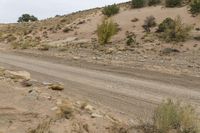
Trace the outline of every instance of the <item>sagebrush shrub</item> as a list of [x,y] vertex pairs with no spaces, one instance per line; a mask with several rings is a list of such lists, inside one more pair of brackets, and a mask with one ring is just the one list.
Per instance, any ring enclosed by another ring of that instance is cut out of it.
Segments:
[[136,8],[140,8],[145,6],[145,0],[132,0],[132,7]]
[[102,24],[100,25],[98,25],[97,30],[98,40],[101,45],[103,45],[107,43],[108,43],[108,42],[111,38],[111,37],[117,33],[117,25],[111,20],[103,20]]
[[157,32],[158,31],[159,32],[163,32],[167,30],[168,29],[173,29],[175,26],[175,21],[171,18],[168,18],[164,19],[162,23],[159,24]]
[[190,5],[190,10],[192,14],[199,14],[200,12],[200,0],[192,0],[191,4]]
[[109,17],[118,13],[119,13],[120,8],[115,4],[111,5],[110,5],[103,8],[102,13],[105,15]]
[[161,1],[159,0],[148,0],[148,5],[151,6],[156,5],[161,3]]
[[165,6],[168,7],[176,7],[181,5],[183,0],[165,0]]
[[129,47],[130,46],[136,43],[136,36],[134,35],[127,35],[127,38],[126,43]]
[[158,32],[160,32],[159,36],[165,40],[165,41],[170,42],[172,41],[177,42],[185,41],[188,38],[189,34],[190,30],[191,32],[192,27],[187,25],[183,24],[181,19],[182,18],[178,17],[174,20],[170,18],[167,18],[159,25]]
[[153,119],[154,125],[158,133],[169,133],[171,129],[172,130],[176,130],[179,133],[199,133],[199,126],[200,122],[198,116],[195,111],[193,107],[189,105],[183,105],[177,102],[173,102],[172,100],[168,100],[167,102],[163,102],[161,105],[160,104],[156,110],[155,110]]
[[145,31],[150,32],[150,28],[153,27],[157,26],[156,25],[155,17],[153,16],[150,16],[146,17],[146,19],[144,21],[143,27]]
[[169,133],[167,132],[171,129],[177,129],[179,125],[180,121],[179,115],[178,113],[178,109],[177,107],[178,105],[174,103],[170,100],[165,103],[163,103],[160,105],[159,106],[155,111],[154,116],[154,124],[157,129],[161,132],[164,133]]

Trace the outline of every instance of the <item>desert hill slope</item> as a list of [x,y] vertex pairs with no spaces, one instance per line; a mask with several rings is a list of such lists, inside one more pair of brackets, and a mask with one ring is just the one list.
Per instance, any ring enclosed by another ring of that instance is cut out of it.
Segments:
[[[140,8],[139,9],[130,7],[130,3],[124,3],[119,5],[120,9],[119,13],[109,18],[114,22],[117,23],[119,31],[116,35],[114,35],[109,43],[103,46],[98,44],[97,30],[97,26],[100,25],[105,17],[102,13],[102,9],[98,8],[79,12],[63,16],[56,16],[55,18],[51,18],[35,22],[1,25],[0,28],[0,33],[1,49],[18,50],[16,51],[31,53],[44,54],[66,58],[106,64],[123,65],[130,67],[136,67],[171,73],[180,73],[191,74],[197,76],[199,75],[200,63],[199,53],[200,43],[198,39],[200,35],[199,26],[200,28],[200,16],[192,16],[186,4],[186,6],[171,8],[167,8],[162,5]],[[168,17],[173,19],[180,17],[184,24],[193,27],[186,40],[182,42],[167,42],[161,39],[155,32],[161,22]],[[145,32],[143,27],[144,21],[149,16],[155,17],[156,27],[152,28],[150,33]],[[134,44],[130,46],[126,44],[128,38],[126,34],[134,34]]]

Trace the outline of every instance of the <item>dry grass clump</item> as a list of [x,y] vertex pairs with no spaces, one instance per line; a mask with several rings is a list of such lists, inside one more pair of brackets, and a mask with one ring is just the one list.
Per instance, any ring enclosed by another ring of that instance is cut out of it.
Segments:
[[200,126],[199,119],[193,107],[189,105],[181,105],[181,104],[177,102],[173,102],[172,100],[168,100],[168,101],[161,104],[156,110],[154,116],[154,124],[158,131],[163,133],[167,133],[171,130],[175,130],[180,133],[198,133],[200,130],[199,131]]
[[175,102],[171,100],[167,100],[159,105],[156,109],[154,113],[153,119],[153,123],[151,124],[142,124],[144,125],[137,127],[141,130],[142,129],[144,133],[173,133],[199,133],[200,131],[200,120],[197,114],[194,109],[191,105],[182,104],[178,102]]
[[57,113],[58,117],[63,118],[70,119],[73,115],[74,110],[73,106],[71,102],[67,100],[62,100],[62,102],[59,106],[58,105],[59,109]]
[[155,17],[153,16],[150,16],[146,17],[146,19],[144,21],[143,27],[146,32],[150,32],[150,28],[153,27],[157,26],[156,25]]
[[50,133],[50,129],[51,119],[49,119],[44,121],[40,124],[39,124],[36,128],[29,131],[27,132],[30,133]]
[[25,37],[20,37],[18,40],[11,42],[11,45],[13,49],[26,49],[32,47],[34,47],[40,44],[40,40],[36,39],[38,38],[32,38],[31,36],[27,36]]

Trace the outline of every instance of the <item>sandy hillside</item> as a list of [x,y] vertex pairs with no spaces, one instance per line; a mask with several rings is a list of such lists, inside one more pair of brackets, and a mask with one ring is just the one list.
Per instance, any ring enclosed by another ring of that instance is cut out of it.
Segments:
[[[200,70],[200,57],[199,52],[200,48],[200,44],[199,40],[193,38],[200,36],[200,31],[198,30],[200,26],[200,16],[193,17],[188,10],[188,6],[186,6],[175,8],[167,8],[162,5],[142,8],[138,9],[131,9],[128,3],[120,5],[120,12],[109,19],[111,19],[119,25],[119,31],[112,39],[110,43],[104,46],[100,46],[97,41],[97,33],[96,35],[97,25],[105,18],[100,9],[93,9],[64,16],[57,16],[57,17],[31,23],[14,24],[4,25],[0,27],[1,39],[1,49],[17,50],[17,51],[51,56],[55,56],[69,59],[82,60],[89,62],[106,64],[110,64],[129,67],[135,67],[168,73],[177,74],[185,74],[199,76]],[[169,17],[174,19],[179,16],[182,20],[183,23],[192,27],[192,29],[188,37],[185,42],[173,43],[175,42],[166,42],[155,35],[156,26],[149,34],[145,33],[142,26],[146,17],[153,15],[155,18],[156,23],[160,24],[165,18]],[[136,38],[136,44],[132,46],[127,46],[126,42],[127,40],[127,33],[135,34]],[[133,22],[134,18],[138,21]]]

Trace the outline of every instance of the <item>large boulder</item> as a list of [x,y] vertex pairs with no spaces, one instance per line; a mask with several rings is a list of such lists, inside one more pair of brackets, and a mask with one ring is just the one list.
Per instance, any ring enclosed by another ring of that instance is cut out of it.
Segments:
[[31,78],[31,76],[29,72],[25,71],[15,71],[5,70],[4,73],[5,77],[17,80],[30,80]]

